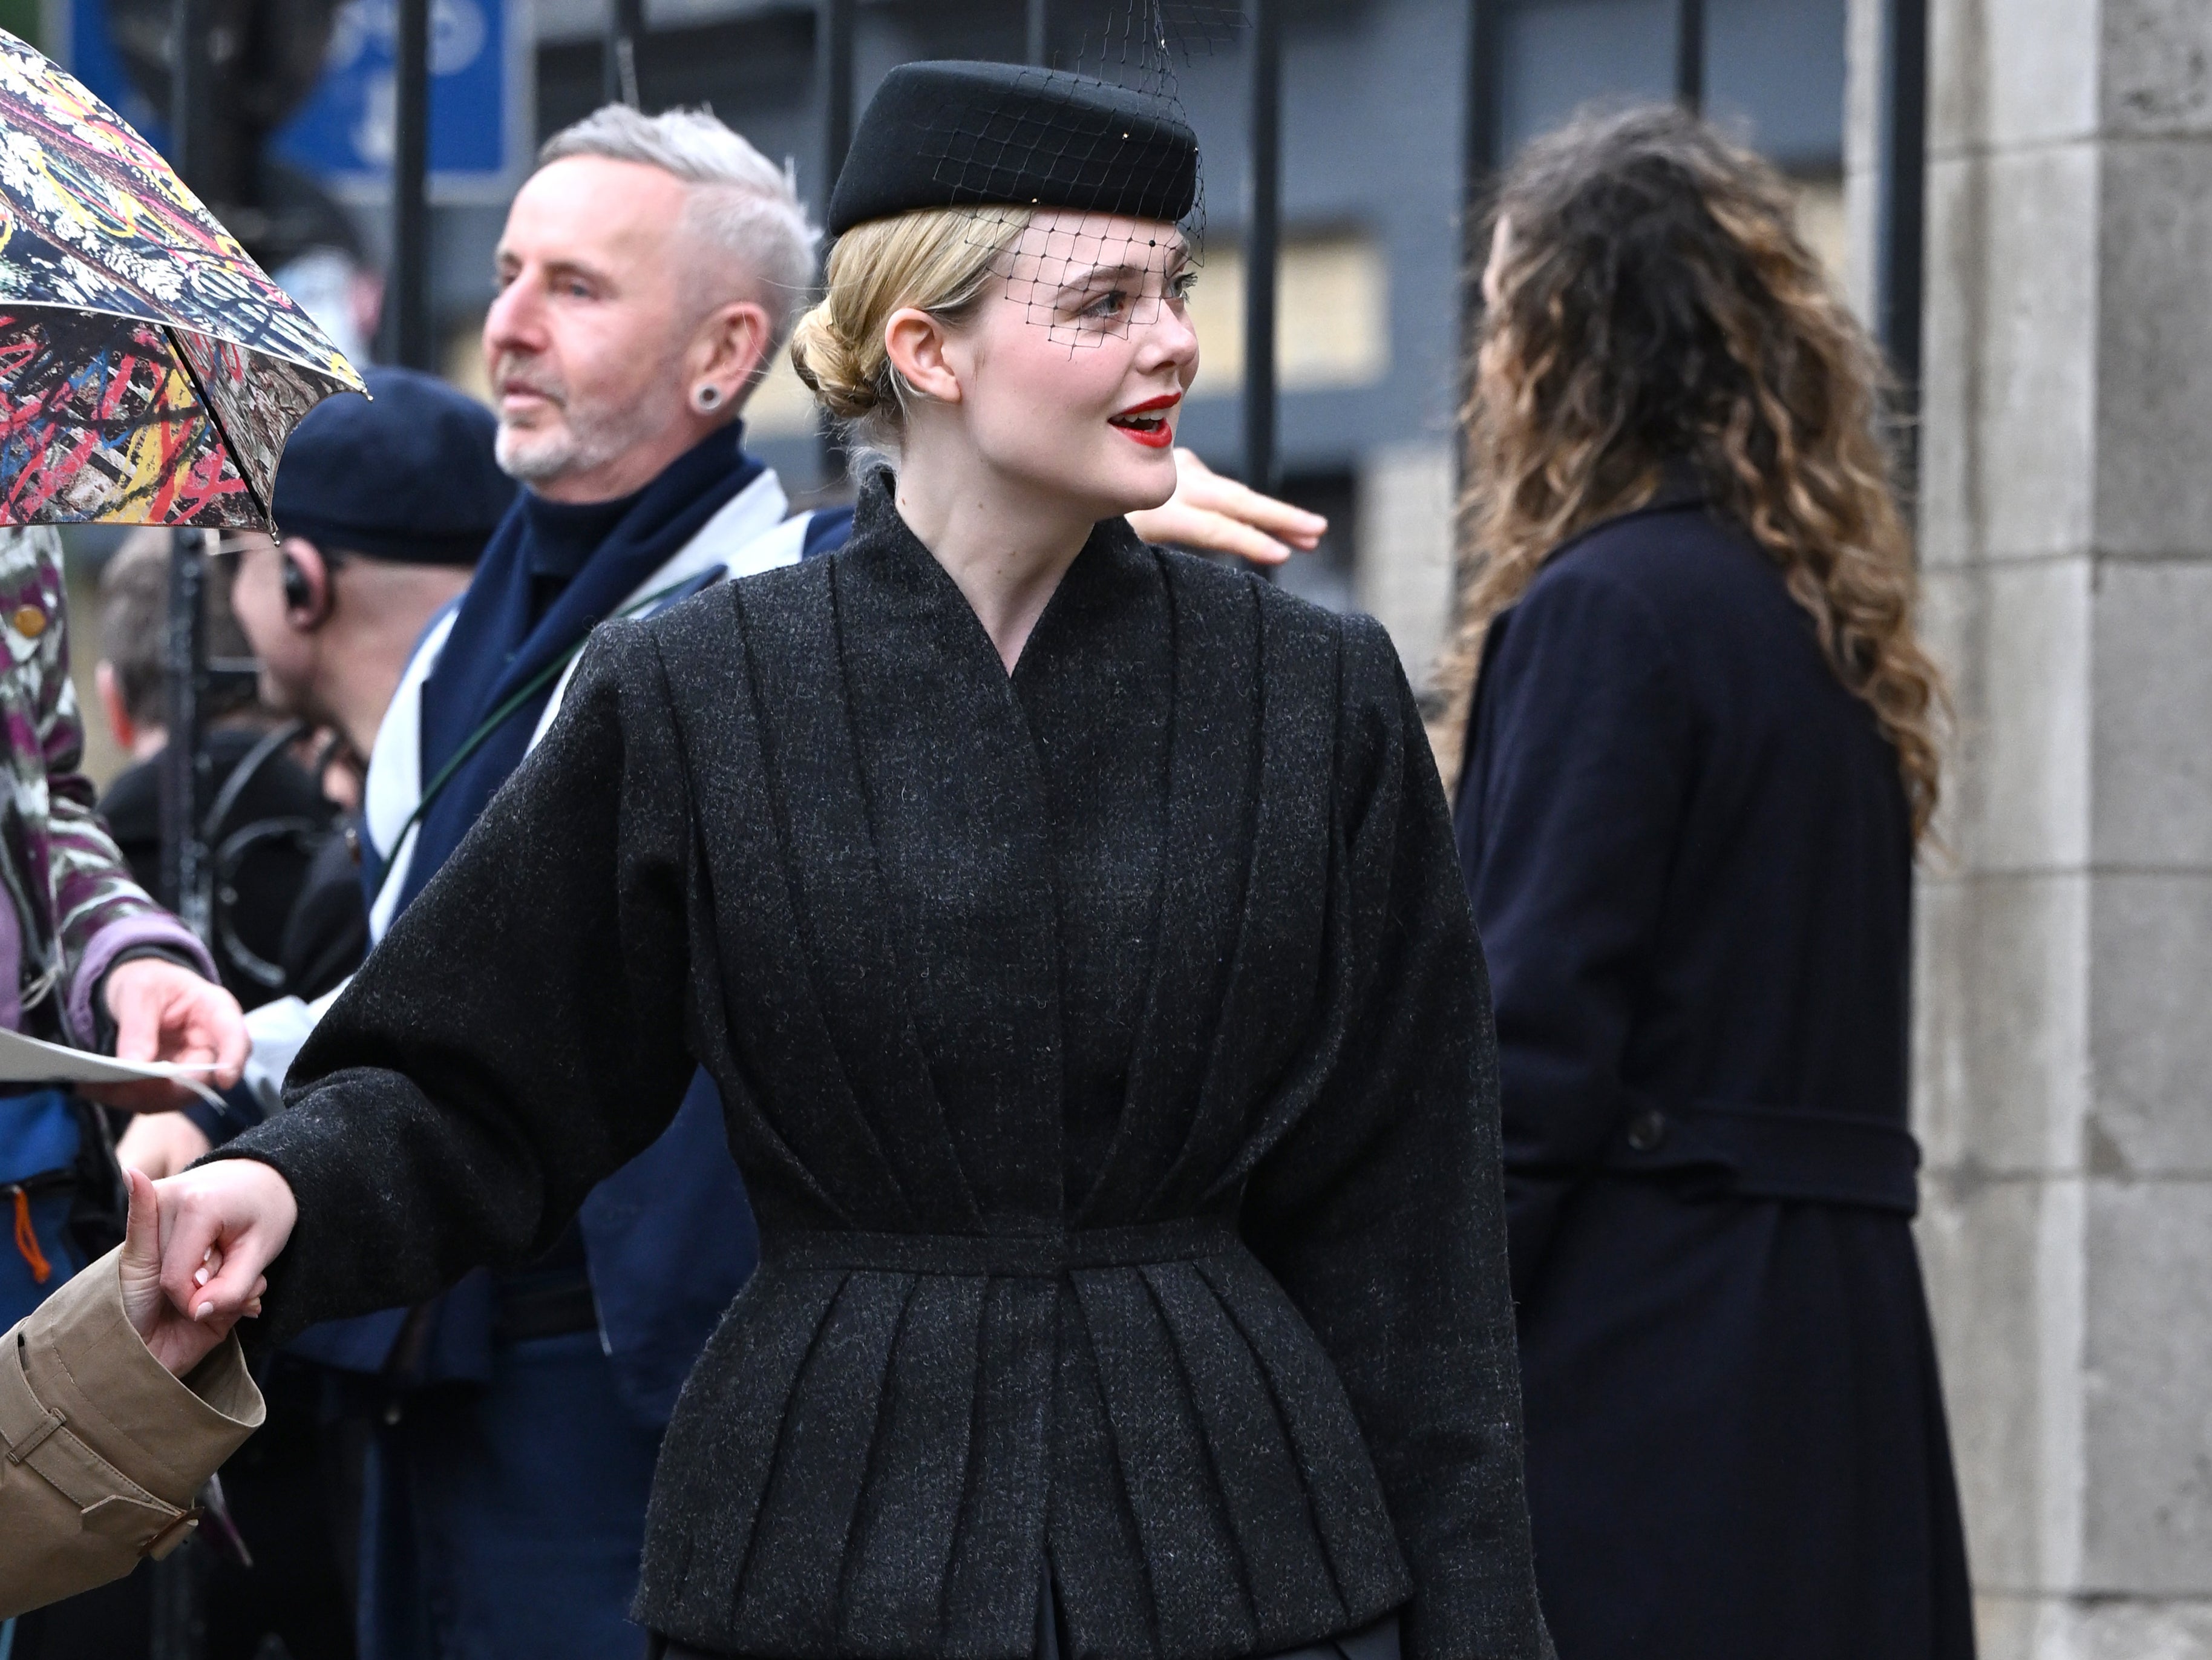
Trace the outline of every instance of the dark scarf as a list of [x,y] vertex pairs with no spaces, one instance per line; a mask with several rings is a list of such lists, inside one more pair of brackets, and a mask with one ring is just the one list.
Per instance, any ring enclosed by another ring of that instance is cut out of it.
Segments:
[[[615,502],[567,506],[522,490],[490,540],[421,695],[420,775],[428,786],[492,712],[579,643],[763,471],[742,448],[742,426],[716,431],[676,460],[639,493]],[[399,902],[404,909],[447,860],[495,792],[521,761],[552,692],[557,675],[508,714],[494,733],[459,764],[423,814]]]

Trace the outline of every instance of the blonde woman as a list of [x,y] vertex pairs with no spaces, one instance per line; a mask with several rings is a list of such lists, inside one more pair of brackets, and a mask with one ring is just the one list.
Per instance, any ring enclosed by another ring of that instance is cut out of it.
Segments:
[[1144,547],[1121,516],[1169,498],[1175,423],[1198,360],[1184,306],[1197,153],[1188,129],[1157,101],[1083,78],[983,64],[910,64],[890,76],[862,119],[832,207],[829,292],[792,347],[802,375],[894,467],[869,474],[847,549],[602,631],[548,738],[371,958],[293,1069],[288,1112],[164,1189],[172,1295],[219,1318],[269,1264],[271,1327],[416,1299],[478,1262],[522,1263],[556,1237],[583,1192],[659,1133],[697,1065],[714,1075],[763,1236],[763,1262],[689,1380],[660,1456],[635,1612],[670,1655],[1193,1660],[1311,1651],[1322,1660],[1536,1657],[1544,1648],[1528,1554],[1486,1006],[1443,801],[1405,681],[1380,629],[1298,605],[1250,577]]
[[1906,1127],[1905,1049],[1911,870],[1937,797],[1937,677],[1914,635],[1914,571],[1881,432],[1876,359],[1796,234],[1784,185],[1766,167],[1678,112],[1647,111],[1580,123],[1530,149],[1502,187],[1470,430],[1472,565],[1455,672],[1446,682],[1467,724],[1457,806],[1460,854],[1493,974],[1539,1583],[1563,1660],[1682,1655],[1705,1660],[1955,1660],[1972,1651],[1963,1543],[1932,1343],[1911,1233],[1918,1153]]

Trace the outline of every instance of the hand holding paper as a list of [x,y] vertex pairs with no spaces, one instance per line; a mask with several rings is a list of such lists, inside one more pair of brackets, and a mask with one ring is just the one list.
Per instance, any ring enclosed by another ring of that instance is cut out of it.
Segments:
[[103,994],[116,1026],[116,1061],[151,1067],[100,1080],[77,1074],[94,1087],[86,1091],[112,1106],[135,1111],[160,1111],[182,1104],[186,1091],[206,1095],[206,1085],[191,1080],[188,1073],[209,1073],[218,1088],[236,1083],[249,1044],[240,1006],[227,990],[180,964],[152,957],[119,964],[107,974]]
[[110,1057],[0,1030],[0,1085],[70,1083],[106,1104],[134,1112],[172,1110],[193,1094],[213,1099],[209,1082],[225,1087],[237,1079],[247,1043],[242,1016],[231,994],[178,964],[145,958],[122,964],[109,972],[105,988],[110,1013],[117,1024],[117,1056]]
[[[133,1062],[46,1042],[0,1028],[0,1085],[67,1083],[92,1085],[96,1098],[105,1098],[116,1085],[130,1089],[156,1082],[167,1091],[200,1092],[207,1090],[199,1079],[216,1073],[215,1063]],[[173,1105],[175,1101],[165,1098],[161,1106]]]

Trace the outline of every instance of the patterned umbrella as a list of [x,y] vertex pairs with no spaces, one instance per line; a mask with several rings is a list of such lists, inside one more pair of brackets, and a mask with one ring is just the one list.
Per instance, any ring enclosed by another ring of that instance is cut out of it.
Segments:
[[14,36],[0,32],[0,524],[98,522],[268,530],[274,471],[293,426],[324,397],[362,387],[355,368],[207,211],[143,138],[74,78]]

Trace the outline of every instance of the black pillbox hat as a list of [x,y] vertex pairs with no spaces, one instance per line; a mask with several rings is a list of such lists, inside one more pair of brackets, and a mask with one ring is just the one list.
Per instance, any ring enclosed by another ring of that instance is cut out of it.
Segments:
[[371,398],[341,394],[324,400],[301,420],[291,435],[277,471],[272,506],[281,535],[302,537],[327,550],[345,550],[392,562],[472,567],[514,496],[517,486],[498,467],[495,455],[497,420],[483,405],[430,375],[401,368],[377,368],[363,376]]
[[1194,205],[1199,185],[1196,135],[1166,101],[1158,97],[1076,74],[994,63],[939,61],[908,64],[894,70],[881,84],[860,118],[829,209],[828,229],[837,235],[863,222],[923,209],[992,204],[1103,212],[1171,223],[1183,219]]

